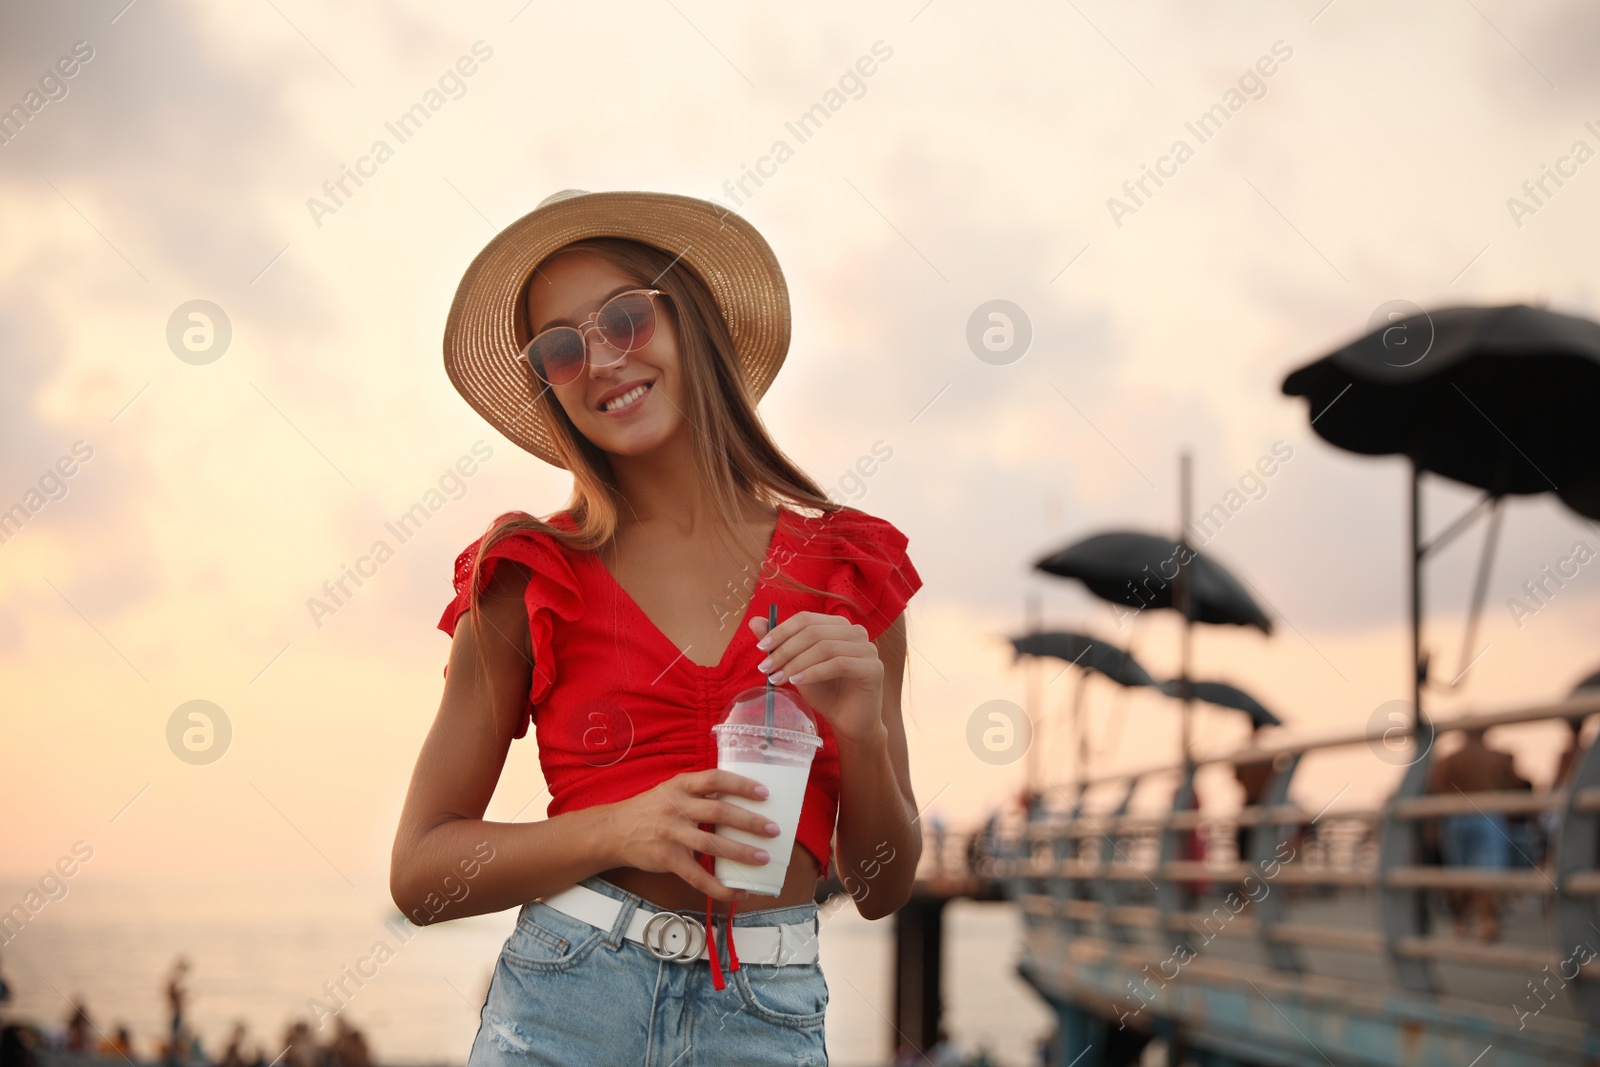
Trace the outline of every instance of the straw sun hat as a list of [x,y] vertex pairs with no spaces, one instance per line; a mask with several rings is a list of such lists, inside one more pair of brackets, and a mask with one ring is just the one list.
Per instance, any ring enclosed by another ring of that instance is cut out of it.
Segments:
[[723,207],[697,198],[653,192],[564,190],[547,197],[532,211],[498,233],[470,263],[455,293],[444,332],[444,362],[450,381],[476,411],[514,443],[551,464],[564,467],[545,419],[534,402],[545,385],[516,357],[530,339],[526,311],[527,287],[537,265],[570,242],[595,237],[622,237],[652,245],[677,258],[673,269],[685,264],[702,278],[727,322],[753,403],[764,394],[782,363],[789,345],[791,324],[787,285],[772,249],[750,223]]

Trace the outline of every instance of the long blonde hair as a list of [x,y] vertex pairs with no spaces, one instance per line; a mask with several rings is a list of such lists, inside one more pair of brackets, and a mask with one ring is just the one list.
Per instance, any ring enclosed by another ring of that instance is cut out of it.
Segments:
[[[714,505],[719,535],[732,544],[732,532],[742,518],[741,504],[750,498],[766,506],[785,506],[827,515],[841,508],[775,444],[757,414],[725,319],[702,277],[680,259],[656,247],[628,239],[605,237],[576,241],[553,253],[581,250],[598,255],[641,286],[659,288],[668,297],[683,373],[687,409],[682,414],[694,431],[694,466]],[[619,509],[624,506],[607,453],[582,436],[550,389],[544,388],[537,400],[561,457],[574,478],[572,494],[565,508],[575,523],[570,530],[540,518],[512,513],[493,522],[482,540],[469,575],[469,606],[474,635],[481,637],[479,596],[480,568],[489,549],[504,538],[532,531],[547,534],[568,548],[593,551],[611,543],[617,530]],[[781,573],[776,578],[794,588],[835,598],[840,595],[810,588]],[[479,640],[479,668],[488,675]],[[761,562],[738,550],[748,565]],[[522,300],[516,313],[527,316],[526,302]]]

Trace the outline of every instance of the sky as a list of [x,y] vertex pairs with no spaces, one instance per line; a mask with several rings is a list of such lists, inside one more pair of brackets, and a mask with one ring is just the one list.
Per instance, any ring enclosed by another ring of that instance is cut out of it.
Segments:
[[[1404,464],[1338,452],[1310,431],[1304,402],[1280,394],[1284,375],[1361,334],[1381,304],[1540,303],[1572,315],[1600,315],[1591,241],[1600,213],[1600,164],[1587,160],[1531,214],[1507,203],[1582,142],[1600,149],[1591,6],[1477,1],[1188,5],[898,3],[778,9],[680,0],[658,5],[268,3],[224,6],[169,0],[21,4],[0,4],[0,107],[40,105],[0,146],[0,506],[40,504],[0,548],[0,876],[31,879],[86,840],[101,878],[285,875],[378,892],[415,752],[438,706],[449,639],[437,629],[456,554],[504,510],[550,513],[565,503],[570,479],[500,437],[450,388],[441,361],[442,324],[461,271],[491,236],[557,189],[653,189],[719,200],[749,218],[774,248],[791,290],[794,340],[760,412],[780,444],[825,487],[904,530],[924,586],[911,605],[907,726],[918,800],[965,824],[1017,792],[1024,763],[986,763],[967,744],[969,722],[986,701],[1030,699],[1006,644],[1036,594],[1044,621],[1128,645],[1160,676],[1177,671],[1178,628],[1155,612],[1120,620],[1073,584],[1031,572],[1034,559],[1092,532],[1177,529],[1179,454],[1192,454],[1195,511],[1225,500],[1262,456],[1288,454],[1204,547],[1249,582],[1278,624],[1272,635],[1208,626],[1195,633],[1196,674],[1242,684],[1287,721],[1282,739],[1359,730],[1384,703],[1406,696]],[[1557,698],[1596,666],[1600,563],[1589,563],[1537,614],[1516,619],[1506,603],[1526,581],[1600,534],[1549,497],[1510,500],[1471,671],[1461,687],[1429,697],[1435,715]],[[1101,768],[1159,766],[1177,759],[1177,715],[1169,701],[1089,683],[1086,706]],[[1480,527],[1428,565],[1428,639],[1447,678],[1456,676]],[[306,603],[433,490],[431,517],[336,613],[315,619]],[[1394,769],[1359,752],[1306,770],[1305,799],[1374,800],[1392,784]],[[542,782],[532,741],[515,745],[488,817],[540,818]],[[1031,335],[1025,352],[985,361],[967,338],[993,300],[1018,307]],[[1060,721],[1074,678],[1044,670],[1037,739],[1053,780],[1069,773]],[[1535,726],[1503,735],[1535,781],[1549,777],[1555,734]],[[213,763],[180,758],[189,701],[211,705]],[[1467,488],[1428,479],[1423,513],[1434,531],[1475,500]],[[1196,747],[1221,753],[1243,740],[1239,716],[1200,712]],[[197,300],[215,330],[200,356],[181,337]],[[430,119],[401,144],[384,125],[431,99]],[[1231,99],[1239,105],[1202,143],[1186,125]],[[830,118],[802,143],[787,125],[821,102]],[[324,187],[358,165],[371,175],[334,202]],[[888,452],[869,479],[849,480],[858,459]],[[477,457],[471,477],[447,478],[461,457]]]

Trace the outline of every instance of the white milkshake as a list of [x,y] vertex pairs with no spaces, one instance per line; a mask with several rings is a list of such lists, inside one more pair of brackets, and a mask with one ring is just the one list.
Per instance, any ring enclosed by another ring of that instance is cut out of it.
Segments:
[[771,858],[764,864],[748,864],[717,856],[714,866],[714,876],[726,886],[768,896],[778,896],[783,889],[813,757],[822,744],[811,716],[793,692],[769,687],[746,690],[734,701],[724,721],[712,727],[718,741],[718,766],[766,785],[770,794],[763,801],[741,796],[727,798],[729,802],[767,817],[781,828],[776,838],[718,824],[714,832],[731,840],[766,850]]
[[715,877],[730,888],[741,888],[757,894],[775,896],[782,891],[810,770],[810,761],[803,766],[797,766],[736,760],[731,762],[718,761],[720,767],[751,778],[766,785],[770,791],[769,797],[758,802],[745,797],[730,798],[730,802],[771,819],[783,829],[780,835],[772,838],[735,827],[718,826],[715,832],[732,840],[766,850],[772,858],[768,863],[751,865],[719,856],[715,862]]

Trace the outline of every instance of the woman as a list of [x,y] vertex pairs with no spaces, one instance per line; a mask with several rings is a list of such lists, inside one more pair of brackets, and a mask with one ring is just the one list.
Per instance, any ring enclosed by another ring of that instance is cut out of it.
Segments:
[[[826,984],[817,962],[816,884],[834,862],[861,915],[882,918],[908,899],[920,850],[899,697],[907,650],[902,609],[921,583],[894,526],[833,502],[773,444],[753,409],[783,360],[789,337],[787,287],[771,249],[747,222],[706,201],[662,194],[562,192],[501,233],[475,258],[459,286],[445,333],[446,370],[470,404],[517,445],[574,474],[569,506],[544,521],[513,511],[457,558],[454,599],[438,625],[453,637],[442,702],[413,774],[394,847],[390,885],[397,906],[419,923],[522,906],[492,978],[470,1064],[690,1063],[823,1064]],[[766,792],[754,779],[717,769],[712,727],[738,693],[768,680],[799,692],[821,735],[780,894],[755,897],[714,877],[716,856],[756,865],[785,860],[719,832],[733,827],[764,841],[780,829],[750,809]],[[551,799],[546,819],[528,824],[483,821],[511,742],[532,722]]]

